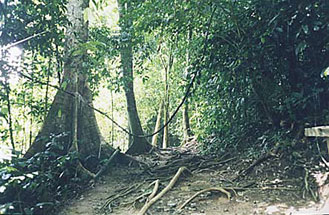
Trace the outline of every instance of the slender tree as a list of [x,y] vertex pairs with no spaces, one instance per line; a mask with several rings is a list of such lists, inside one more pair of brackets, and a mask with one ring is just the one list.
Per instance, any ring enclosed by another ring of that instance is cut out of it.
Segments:
[[[187,99],[183,106],[182,113],[183,132],[183,143],[181,144],[184,144],[189,141],[190,137],[193,135],[190,127],[189,110],[189,103],[188,99]],[[185,73],[187,77],[189,73],[189,71],[188,71],[190,64],[190,53],[189,48],[188,48],[186,53],[186,64]],[[192,39],[192,31],[193,30],[189,29],[188,34],[188,46],[189,47],[191,39]]]
[[[164,71],[164,82],[165,86],[164,89],[165,94],[164,92],[165,97],[164,102],[164,123],[165,125],[168,121],[169,113],[169,89],[168,76],[169,70],[168,72],[169,66],[167,66]],[[168,147],[169,141],[168,134],[169,136],[169,125],[168,125],[164,128],[163,135],[163,139],[162,148],[165,149]]]
[[143,135],[144,135],[137,110],[135,97],[134,93],[133,74],[133,61],[132,38],[132,20],[129,14],[132,9],[131,5],[131,1],[118,0],[119,10],[119,23],[121,30],[121,46],[120,50],[121,56],[121,67],[123,75],[124,81],[124,89],[126,98],[128,118],[129,123],[129,131],[135,136],[131,136],[132,140],[128,150],[126,153],[131,154],[138,154],[143,153],[151,149],[151,146]]
[[[160,103],[159,107],[158,112],[157,118],[154,130],[154,132],[157,132],[160,128],[161,122],[161,118],[163,110],[163,99]],[[155,134],[152,138],[152,146],[157,147],[158,143],[158,137],[159,133]]]
[[[164,124],[166,124],[168,122],[169,118],[169,104],[170,100],[169,91],[169,74],[171,69],[173,65],[174,58],[172,52],[172,50],[170,50],[170,53],[168,57],[168,61],[167,64],[163,63],[164,67],[164,81],[165,85],[164,90],[165,99],[164,100]],[[162,148],[166,149],[169,145],[169,125],[167,125],[164,129],[163,137],[163,141]]]

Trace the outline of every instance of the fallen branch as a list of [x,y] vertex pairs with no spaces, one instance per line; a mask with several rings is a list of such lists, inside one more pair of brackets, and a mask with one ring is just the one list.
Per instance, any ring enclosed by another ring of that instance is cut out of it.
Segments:
[[145,204],[139,212],[138,215],[144,215],[149,208],[158,200],[172,188],[175,184],[179,178],[181,174],[185,171],[189,172],[191,174],[189,170],[185,167],[180,167],[175,175],[167,186],[158,194],[147,202]]
[[223,188],[219,187],[218,188],[214,187],[210,188],[209,188],[199,191],[196,193],[182,204],[178,209],[179,210],[183,209],[183,208],[195,198],[199,195],[206,192],[216,191],[224,193],[227,197],[229,199],[231,198],[231,194]]
[[246,169],[240,172],[233,180],[234,181],[238,179],[239,177],[244,176],[250,173],[253,169],[256,166],[270,158],[276,156],[279,150],[280,143],[276,143],[272,150],[262,155],[256,160]]
[[120,151],[118,148],[117,150],[113,152],[113,153],[109,159],[105,164],[97,173],[94,177],[96,179],[104,173],[108,168],[113,159],[117,156]]

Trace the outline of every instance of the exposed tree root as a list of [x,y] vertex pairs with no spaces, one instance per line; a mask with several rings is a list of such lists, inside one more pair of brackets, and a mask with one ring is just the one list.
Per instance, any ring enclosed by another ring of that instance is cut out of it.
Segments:
[[77,171],[81,173],[82,174],[86,175],[93,179],[96,179],[104,173],[109,166],[110,164],[113,160],[118,154],[120,151],[118,148],[117,150],[113,152],[113,153],[109,159],[103,167],[95,174],[84,167],[80,161],[77,162]]
[[153,184],[154,182],[154,187],[152,191],[152,192],[148,198],[148,201],[150,201],[156,194],[158,190],[159,186],[159,180],[157,180],[152,183]]
[[229,199],[231,198],[231,194],[223,188],[219,187],[211,187],[213,188],[209,188],[199,191],[196,193],[182,204],[178,209],[179,210],[183,209],[183,208],[195,198],[199,195],[206,192],[216,191],[224,193],[227,197]]
[[77,169],[78,171],[79,172],[83,174],[87,175],[91,178],[95,178],[96,175],[95,174],[91,172],[82,165],[80,161],[78,161]]
[[139,183],[141,184],[135,184],[132,186],[125,189],[121,192],[108,197],[106,201],[101,208],[101,210],[105,209],[105,208],[110,206],[112,202],[131,193],[138,189],[143,183]]
[[171,180],[169,184],[158,194],[147,202],[145,204],[139,212],[138,215],[144,215],[149,208],[158,200],[172,188],[175,184],[179,178],[181,174],[185,171],[186,171],[191,174],[189,170],[185,167],[180,167],[175,175]]

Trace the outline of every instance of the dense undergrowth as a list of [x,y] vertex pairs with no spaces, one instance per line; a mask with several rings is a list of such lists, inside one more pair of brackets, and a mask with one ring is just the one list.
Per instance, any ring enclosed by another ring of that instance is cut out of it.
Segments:
[[85,186],[86,186],[89,179],[77,173],[76,168],[76,163],[78,159],[78,154],[75,152],[69,152],[68,154],[62,155],[58,153],[61,148],[59,144],[55,142],[50,142],[47,146],[46,150],[37,154],[28,160],[21,158],[14,158],[10,161],[4,161],[0,163],[0,214],[24,214],[28,215],[33,214],[48,214],[64,201],[71,198],[76,195],[78,191]]

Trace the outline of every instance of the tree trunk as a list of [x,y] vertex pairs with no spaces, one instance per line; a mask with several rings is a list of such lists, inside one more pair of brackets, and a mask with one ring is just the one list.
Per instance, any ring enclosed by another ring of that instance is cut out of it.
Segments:
[[56,142],[63,146],[62,154],[67,153],[74,141],[78,146],[80,157],[83,161],[86,157],[91,155],[97,157],[99,156],[100,145],[103,140],[98,127],[94,111],[86,104],[92,104],[92,93],[86,81],[86,70],[82,67],[83,61],[83,56],[79,55],[74,55],[71,53],[79,48],[79,41],[86,42],[88,37],[88,27],[83,18],[83,10],[88,7],[89,1],[83,0],[69,0],[67,8],[67,15],[71,25],[67,26],[66,44],[65,48],[66,54],[66,58],[64,64],[64,74],[62,79],[61,86],[66,91],[71,92],[74,96],[59,90],[56,95],[41,129],[39,132],[32,145],[25,154],[25,158],[28,158],[39,152],[43,151],[52,138],[56,137]]
[[184,138],[183,143],[184,143],[188,142],[193,134],[192,134],[190,126],[188,111],[189,103],[188,105],[188,101],[187,99],[183,107],[183,134]]
[[[169,92],[168,75],[169,65],[165,70],[164,79],[165,87],[164,92],[165,90],[164,107],[164,124],[166,124],[168,120],[169,114]],[[165,149],[168,147],[169,141],[168,137],[169,133],[169,124],[164,128],[163,139],[162,148]]]
[[[119,23],[121,30],[121,44],[120,48],[121,58],[121,68],[123,73],[124,81],[124,89],[126,98],[127,106],[128,118],[130,129],[133,135],[138,135],[143,136],[144,134],[141,125],[137,110],[134,92],[133,79],[133,62],[132,39],[131,31],[132,25],[132,21],[129,17],[129,13],[131,10],[130,2],[128,1],[118,0],[119,10]],[[139,154],[144,153],[150,150],[151,146],[148,142],[145,137],[140,137],[132,136],[132,142],[128,149],[126,153],[129,154]]]
[[13,131],[12,114],[11,108],[10,95],[10,88],[9,84],[7,80],[7,77],[4,78],[6,79],[5,82],[6,100],[7,100],[8,117],[9,130],[10,136],[10,142],[12,146],[12,149],[15,153],[15,144]]
[[[165,87],[164,92],[165,90],[164,108],[164,124],[166,124],[168,120],[169,116],[169,102],[170,98],[169,93],[169,73],[172,67],[174,59],[172,52],[172,50],[170,50],[169,58],[168,59],[168,63],[166,67],[165,68],[165,72],[164,77]],[[163,140],[163,144],[162,148],[166,149],[169,145],[169,123],[164,129]]]
[[[189,109],[188,97],[184,104],[182,111],[183,113],[182,112],[183,133],[183,144],[184,144],[189,141],[190,137],[193,135],[191,131],[189,117],[188,113]],[[188,71],[190,64],[190,54],[189,50],[187,50],[186,55],[186,70],[185,68],[186,77],[190,76],[189,75],[189,71]],[[192,38],[192,31],[193,30],[189,29],[188,36],[188,43],[189,45]]]
[[[154,130],[154,132],[158,131],[160,128],[161,123],[161,119],[163,108],[163,101],[161,101],[160,104],[159,108],[156,122]],[[152,138],[152,145],[153,147],[157,147],[158,137],[159,133],[155,134]]]

